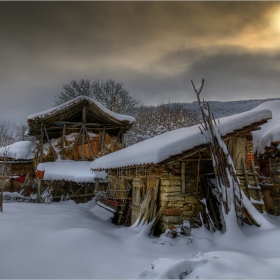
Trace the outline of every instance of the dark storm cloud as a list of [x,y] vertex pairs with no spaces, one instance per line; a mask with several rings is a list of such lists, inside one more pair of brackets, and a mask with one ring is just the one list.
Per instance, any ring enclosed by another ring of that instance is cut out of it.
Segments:
[[279,68],[274,62],[279,61],[279,55],[267,50],[263,51],[259,50],[250,51],[242,42],[247,33],[257,35],[267,24],[267,15],[280,4],[269,2],[0,2],[0,92],[1,96],[0,113],[0,120],[4,118],[22,122],[30,114],[49,108],[55,95],[59,92],[63,84],[68,83],[73,79],[87,78],[92,80],[99,79],[114,79],[123,83],[135,98],[142,100],[146,104],[154,104],[170,99],[181,102],[194,100],[190,85],[190,79],[200,79],[203,75],[208,85],[204,92],[211,98],[229,99],[264,98],[263,91],[269,93],[269,97],[277,95]]

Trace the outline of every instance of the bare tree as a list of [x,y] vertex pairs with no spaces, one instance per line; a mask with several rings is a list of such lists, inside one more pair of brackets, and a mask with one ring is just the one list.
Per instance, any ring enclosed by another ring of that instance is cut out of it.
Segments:
[[112,80],[100,81],[98,80],[94,82],[87,80],[82,79],[79,81],[71,81],[69,85],[63,85],[63,89],[60,94],[57,95],[54,100],[54,105],[59,105],[67,101],[79,96],[85,96],[93,98],[98,101],[102,104],[107,108],[118,113],[128,114],[132,114],[135,108],[142,103],[129,95],[129,91],[125,89],[123,83],[119,83]]
[[91,80],[85,79],[87,80],[81,79],[80,81],[72,80],[68,86],[68,84],[64,84],[62,88],[63,89],[54,99],[54,105],[59,105],[66,102],[79,96],[85,96],[93,98],[94,96],[93,87],[90,81]]
[[126,145],[129,146],[136,143],[175,129],[192,126],[198,123],[198,118],[196,114],[186,109],[183,104],[177,103],[173,103],[169,101],[168,103],[163,103],[157,106],[141,106],[135,116],[136,121],[134,125],[130,131],[126,133],[125,138]]
[[11,144],[15,142],[16,136],[17,125],[8,121],[5,120],[0,122],[0,147],[6,146]]
[[93,83],[94,93],[94,98],[101,103],[107,108],[118,113],[130,114],[134,113],[135,108],[141,105],[140,101],[135,99],[130,96],[128,90],[124,89],[123,84],[116,82],[112,80],[100,81],[98,80]]

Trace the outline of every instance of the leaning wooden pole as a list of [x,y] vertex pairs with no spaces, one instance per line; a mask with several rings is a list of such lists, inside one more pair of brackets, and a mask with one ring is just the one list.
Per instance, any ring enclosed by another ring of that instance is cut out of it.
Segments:
[[240,186],[233,163],[219,132],[214,126],[216,123],[210,111],[210,107],[208,103],[202,105],[200,98],[200,94],[204,85],[204,78],[199,89],[195,88],[193,81],[191,81],[192,85],[197,96],[198,103],[202,116],[204,124],[203,126],[204,130],[200,129],[202,133],[207,132],[206,136],[208,140],[210,152],[212,156],[214,173],[216,178],[218,195],[219,200],[222,207],[221,215],[222,215],[224,224],[222,230],[226,231],[225,216],[229,214],[231,208],[234,208],[237,218],[250,224],[260,226],[248,209],[245,206],[242,201],[243,192]]

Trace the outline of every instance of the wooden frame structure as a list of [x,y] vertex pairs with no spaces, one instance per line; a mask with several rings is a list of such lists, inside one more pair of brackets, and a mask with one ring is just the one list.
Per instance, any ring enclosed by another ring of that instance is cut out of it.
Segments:
[[[129,119],[119,120],[118,118],[118,114],[112,116],[107,110],[103,110],[98,103],[93,100],[86,97],[81,97],[72,102],[67,102],[67,105],[55,107],[51,112],[35,116],[36,117],[31,116],[28,118],[29,134],[35,136],[39,139],[39,163],[43,162],[43,148],[44,142],[48,143],[53,155],[53,160],[55,160],[55,152],[50,140],[54,138],[61,138],[62,159],[64,158],[65,148],[65,136],[72,132],[78,133],[74,144],[72,157],[74,160],[74,152],[76,149],[79,141],[81,141],[81,160],[93,160],[97,157],[94,154],[91,146],[89,132],[102,133],[102,137],[100,151],[104,149],[105,132],[115,136],[115,145],[119,142],[121,142],[121,147],[124,147],[124,133],[131,128],[132,123]],[[85,146],[87,143],[91,157],[86,158],[85,153]]]
[[[131,128],[134,121],[133,117],[117,114],[107,109],[98,102],[83,95],[65,103],[43,112],[32,115],[28,117],[28,125],[29,127],[28,134],[37,137],[39,144],[35,156],[35,163],[36,167],[40,163],[54,161],[59,157],[63,160],[88,161],[92,161],[101,156],[124,147],[124,133]],[[65,188],[65,196],[68,192],[71,197],[78,201],[82,199],[90,199],[93,195],[93,191],[95,182],[87,183],[82,183],[83,188],[73,182],[60,182],[59,180],[51,182],[47,181],[42,184],[42,178],[38,178],[38,202],[40,199],[40,193],[45,185],[52,185],[54,189],[54,198],[58,199],[62,194],[56,190]],[[47,147],[51,152],[46,157],[44,151]],[[66,139],[70,135],[76,135],[70,142]],[[106,139],[110,141],[109,149],[106,144]],[[54,146],[54,140],[60,146]],[[97,143],[96,137],[99,139]]]

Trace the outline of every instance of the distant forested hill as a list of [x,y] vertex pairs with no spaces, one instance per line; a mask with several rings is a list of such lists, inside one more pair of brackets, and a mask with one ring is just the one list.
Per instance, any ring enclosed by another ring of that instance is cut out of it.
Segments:
[[[228,101],[224,102],[216,101],[209,101],[210,108],[215,118],[219,118],[239,113],[244,112],[250,110],[263,103],[268,101],[279,100],[280,98],[278,99],[274,98],[270,98],[268,99],[258,99],[250,100]],[[182,103],[186,109],[190,110],[194,113],[196,113],[200,114],[197,101],[190,103]]]
[[[183,127],[191,126],[199,123],[200,115],[199,107],[197,102],[187,103],[177,103],[170,102],[156,106],[142,106],[136,109],[134,114],[136,121],[131,130],[125,134],[125,139],[126,145],[129,146],[141,141],[145,140],[163,133],[169,131]],[[210,101],[209,103],[211,111],[216,119],[219,118],[243,112],[250,110],[263,103],[268,101],[279,100],[270,98],[271,99],[253,100],[227,101],[228,102]]]

